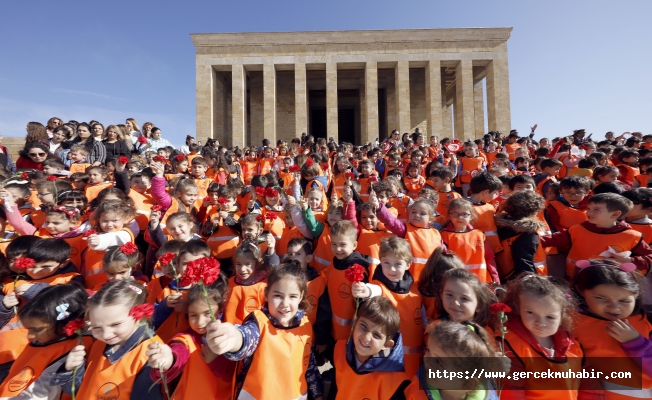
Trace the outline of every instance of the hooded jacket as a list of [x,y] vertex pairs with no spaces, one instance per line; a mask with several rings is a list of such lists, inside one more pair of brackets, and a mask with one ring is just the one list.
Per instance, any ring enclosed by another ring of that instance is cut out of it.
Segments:
[[542,230],[544,224],[534,219],[528,218],[517,220],[510,219],[504,214],[495,215],[495,221],[499,238],[501,242],[509,239],[518,236],[511,245],[511,250],[514,268],[512,276],[517,276],[523,272],[529,272],[536,273],[536,268],[534,264],[534,256],[539,246],[540,241],[538,231]]

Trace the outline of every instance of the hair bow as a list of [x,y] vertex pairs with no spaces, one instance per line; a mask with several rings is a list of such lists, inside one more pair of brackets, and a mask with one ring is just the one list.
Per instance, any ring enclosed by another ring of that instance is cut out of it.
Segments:
[[592,264],[587,260],[580,260],[576,262],[576,266],[582,270],[594,266],[605,266],[619,269],[625,272],[630,273],[636,271],[637,268],[635,264],[631,263],[623,263],[618,266],[616,266],[609,264]]
[[142,289],[139,288],[133,285],[129,285],[127,286],[138,294],[142,294]]
[[76,208],[71,210],[63,206],[57,206],[59,205],[52,207],[52,210],[57,211],[59,211],[65,213],[70,218],[72,218],[76,216],[80,211]]
[[70,316],[70,313],[66,310],[70,307],[68,303],[64,303],[59,305],[55,308],[58,313],[57,317],[56,319],[60,321]]

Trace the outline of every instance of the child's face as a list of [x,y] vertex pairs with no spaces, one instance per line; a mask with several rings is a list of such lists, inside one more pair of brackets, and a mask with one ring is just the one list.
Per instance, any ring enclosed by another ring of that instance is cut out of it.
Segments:
[[383,274],[392,282],[400,282],[403,278],[405,272],[410,266],[405,260],[399,259],[393,255],[385,255],[380,258],[382,270]]
[[192,330],[198,334],[202,335],[206,335],[206,326],[212,322],[210,311],[217,312],[219,308],[217,304],[213,302],[210,303],[210,306],[204,298],[200,298],[195,302],[188,304],[188,323]]
[[160,149],[157,151],[157,155],[162,156],[167,159],[169,155],[167,151],[162,149]]
[[[364,229],[371,230],[377,230],[378,220],[376,214],[373,210],[369,209],[365,209],[361,211],[360,220],[361,225]],[[380,203],[380,198],[379,201]]]
[[490,203],[499,195],[499,191],[497,190],[493,191],[485,190],[481,192],[481,201],[485,202],[486,203]]
[[118,304],[110,306],[99,306],[91,307],[88,313],[91,326],[91,331],[94,338],[103,342],[109,345],[114,345],[122,346],[131,336],[137,330],[137,322],[133,317],[129,316],[130,309],[124,304]]
[[337,167],[340,172],[342,172],[346,171],[349,166],[349,164],[347,161],[341,160],[337,160],[336,163]]
[[238,277],[241,281],[246,282],[254,276],[258,262],[254,258],[246,257],[238,257],[235,261],[235,272]]
[[496,151],[496,144],[494,143],[490,143],[488,146],[488,151],[492,153]]
[[331,235],[331,246],[333,254],[337,259],[342,260],[347,258],[356,249],[357,245],[357,241],[350,237],[345,235]]
[[115,232],[123,228],[125,221],[124,217],[114,212],[107,212],[100,216],[99,221],[100,227],[102,231],[106,233],[111,232]]
[[168,220],[167,222],[166,228],[170,234],[174,239],[179,240],[185,241],[189,239],[192,235],[192,225],[182,218],[176,218],[171,221]]
[[456,208],[457,209],[449,209],[449,217],[451,222],[456,230],[460,231],[464,231],[470,223],[471,218],[471,214],[468,210]]
[[42,203],[46,205],[55,205],[54,202],[54,194],[47,188],[45,188],[38,191],[38,196]]
[[84,190],[87,185],[87,184],[84,180],[77,178],[72,182],[74,189],[77,190],[84,191]]
[[20,204],[24,201],[26,201],[26,200],[21,194],[18,189],[14,188],[6,188],[7,192],[11,195],[15,203]]
[[70,154],[70,158],[75,162],[81,162],[85,160],[86,158],[86,154],[84,154],[78,151],[72,151]]
[[430,140],[430,145],[432,146],[436,146],[438,145],[437,140],[437,138],[435,137],[431,137]]
[[419,203],[411,206],[409,210],[409,222],[415,227],[422,228],[426,227],[431,222],[432,216],[429,209],[423,203]]
[[328,212],[327,217],[327,221],[330,226],[332,226],[337,222],[341,221],[342,219],[342,215],[340,210],[338,209],[333,208]]
[[535,295],[530,293],[523,293],[519,295],[519,314],[524,325],[537,339],[542,339],[547,338],[555,334],[558,330],[561,323],[561,307],[557,302],[553,301],[548,297]]
[[120,261],[115,261],[104,266],[105,272],[107,276],[109,282],[131,279],[131,269],[126,262]]
[[130,172],[135,173],[139,171],[139,167],[138,164],[134,164],[130,166],[129,165],[128,170]]
[[191,187],[179,193],[179,197],[182,202],[185,206],[191,206],[196,201],[198,192],[198,188],[193,188]]
[[608,174],[600,176],[599,178],[599,182],[614,182],[618,179],[619,173],[617,172],[609,172]]
[[388,160],[388,165],[392,167],[398,167],[399,161],[393,158],[390,158],[389,162]]
[[393,340],[387,338],[383,327],[373,322],[365,317],[359,317],[356,322],[352,336],[353,336],[355,350],[358,361],[363,362],[384,350],[391,348],[394,344]]
[[287,170],[291,165],[291,160],[287,159],[289,160],[284,160],[283,163],[283,168]]
[[475,157],[477,154],[477,150],[473,147],[471,146],[467,146],[465,149],[465,155],[468,157]]
[[45,226],[46,230],[52,235],[54,235],[69,232],[76,226],[64,216],[59,213],[55,214],[50,214],[46,215]]
[[53,175],[60,171],[60,170],[52,166],[45,166],[47,167],[43,167],[43,172],[47,175]]
[[638,156],[630,156],[632,157],[624,158],[623,157],[623,162],[630,163],[637,163],[638,161]]
[[416,168],[410,168],[408,171],[408,176],[416,178],[418,175],[418,169]]
[[290,278],[286,278],[278,281],[266,289],[266,295],[268,303],[268,308],[271,315],[283,326],[288,326],[296,314],[304,294],[295,280]]
[[360,172],[365,175],[368,175],[372,173],[372,169],[371,165],[364,163],[366,164],[361,165],[360,168]]
[[439,177],[432,177],[432,181],[433,185],[437,191],[445,191],[449,182],[449,178],[443,179]]
[[626,215],[626,219],[632,221],[640,219],[645,217],[649,215],[651,211],[652,210],[644,208],[642,204],[634,204],[634,205],[633,209],[629,211]]
[[143,176],[141,177],[135,177],[131,179],[131,188],[135,190],[137,192],[142,194],[146,192],[151,186],[151,182],[149,178]]
[[384,191],[376,194],[380,204],[386,204],[389,200],[389,199],[386,192]]
[[90,182],[94,184],[99,184],[104,182],[104,177],[102,173],[98,170],[94,169],[89,172],[89,174]]
[[572,188],[565,188],[560,191],[566,201],[570,204],[574,206],[578,205],[582,201],[586,195],[586,191],[582,189]]
[[548,167],[543,169],[543,173],[544,173],[551,176],[556,176],[559,172],[561,168],[560,166],[556,166],[552,167]]
[[188,162],[186,161],[182,161],[177,163],[177,172],[179,173],[183,173],[187,172],[188,168]]
[[42,279],[46,278],[55,274],[62,264],[58,262],[53,260],[48,260],[50,261],[36,262],[32,268],[27,268],[26,272],[28,276],[35,280]]
[[297,245],[288,246],[287,253],[287,260],[294,260],[299,261],[303,269],[307,268],[308,264],[313,260],[313,254],[306,254],[305,250],[301,246]]
[[242,231],[242,235],[243,239],[256,240],[263,230],[263,228],[256,224],[246,224],[248,225],[243,224],[241,227]]
[[602,318],[613,321],[623,319],[629,317],[634,310],[636,298],[631,292],[615,284],[602,284],[591,289],[587,289],[582,294],[586,302],[588,309],[594,314]]
[[192,172],[195,178],[202,178],[204,177],[206,172],[207,172],[207,168],[203,165],[199,164],[195,164],[193,165],[192,166]]
[[268,205],[274,207],[272,206],[276,206],[279,202],[280,200],[280,196],[271,197],[265,196],[265,199]]
[[555,191],[552,187],[549,187],[546,193],[546,200],[549,201],[555,200],[557,197],[557,195]]
[[523,192],[534,191],[534,188],[532,184],[530,183],[518,183],[514,185],[513,193],[514,192]]
[[606,204],[593,203],[589,202],[588,206],[587,204],[586,214],[588,222],[596,225],[599,227],[610,227],[614,225],[614,224],[621,215],[621,211],[608,211]]
[[445,310],[453,321],[458,322],[473,320],[478,304],[477,296],[471,287],[466,283],[450,279],[445,282],[445,284],[441,295],[442,297],[441,301]]
[[37,318],[24,318],[26,317],[20,319],[23,326],[27,331],[27,339],[38,344],[45,344],[56,340],[60,338],[57,334],[54,325]]

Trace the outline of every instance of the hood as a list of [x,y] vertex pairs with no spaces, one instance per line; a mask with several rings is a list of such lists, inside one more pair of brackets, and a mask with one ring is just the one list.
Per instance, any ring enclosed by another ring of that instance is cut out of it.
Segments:
[[348,365],[358,374],[364,374],[374,372],[397,372],[404,371],[404,357],[402,339],[400,332],[395,335],[395,342],[394,346],[384,352],[379,353],[379,355],[371,357],[360,365],[359,370],[356,366],[355,351],[353,340],[348,340],[346,345],[347,355],[346,353]]
[[624,221],[618,221],[616,225],[610,228],[600,228],[593,224],[585,220],[581,225],[588,230],[595,233],[604,234],[612,234],[621,232],[632,228],[630,225]]
[[[523,324],[520,317],[514,313],[510,313],[508,321],[505,324],[506,327],[525,341],[537,352],[545,358],[549,359],[544,350],[532,334]],[[565,358],[568,351],[574,343],[575,340],[572,334],[560,328],[553,336],[554,348],[554,359],[561,359]]]
[[531,218],[527,218],[519,220],[514,220],[508,217],[505,213],[495,215],[494,219],[497,227],[500,228],[502,227],[509,228],[518,233],[535,233],[540,230],[544,228],[544,224],[539,221]]

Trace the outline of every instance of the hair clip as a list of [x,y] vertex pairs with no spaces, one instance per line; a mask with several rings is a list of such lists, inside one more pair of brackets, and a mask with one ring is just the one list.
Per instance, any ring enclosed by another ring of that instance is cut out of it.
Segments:
[[468,329],[475,333],[477,333],[477,331],[475,327],[476,326],[474,326],[470,324],[465,324]]
[[142,289],[139,288],[133,285],[129,285],[127,286],[138,294],[142,294]]
[[68,303],[64,303],[59,305],[55,308],[58,313],[56,320],[60,321],[70,316],[70,313],[66,310],[70,307]]
[[623,263],[618,266],[613,265],[609,264],[592,264],[587,260],[580,260],[576,262],[576,266],[582,270],[583,270],[589,267],[596,266],[605,266],[619,269],[625,272],[630,273],[636,271],[637,268],[635,264],[631,263]]

